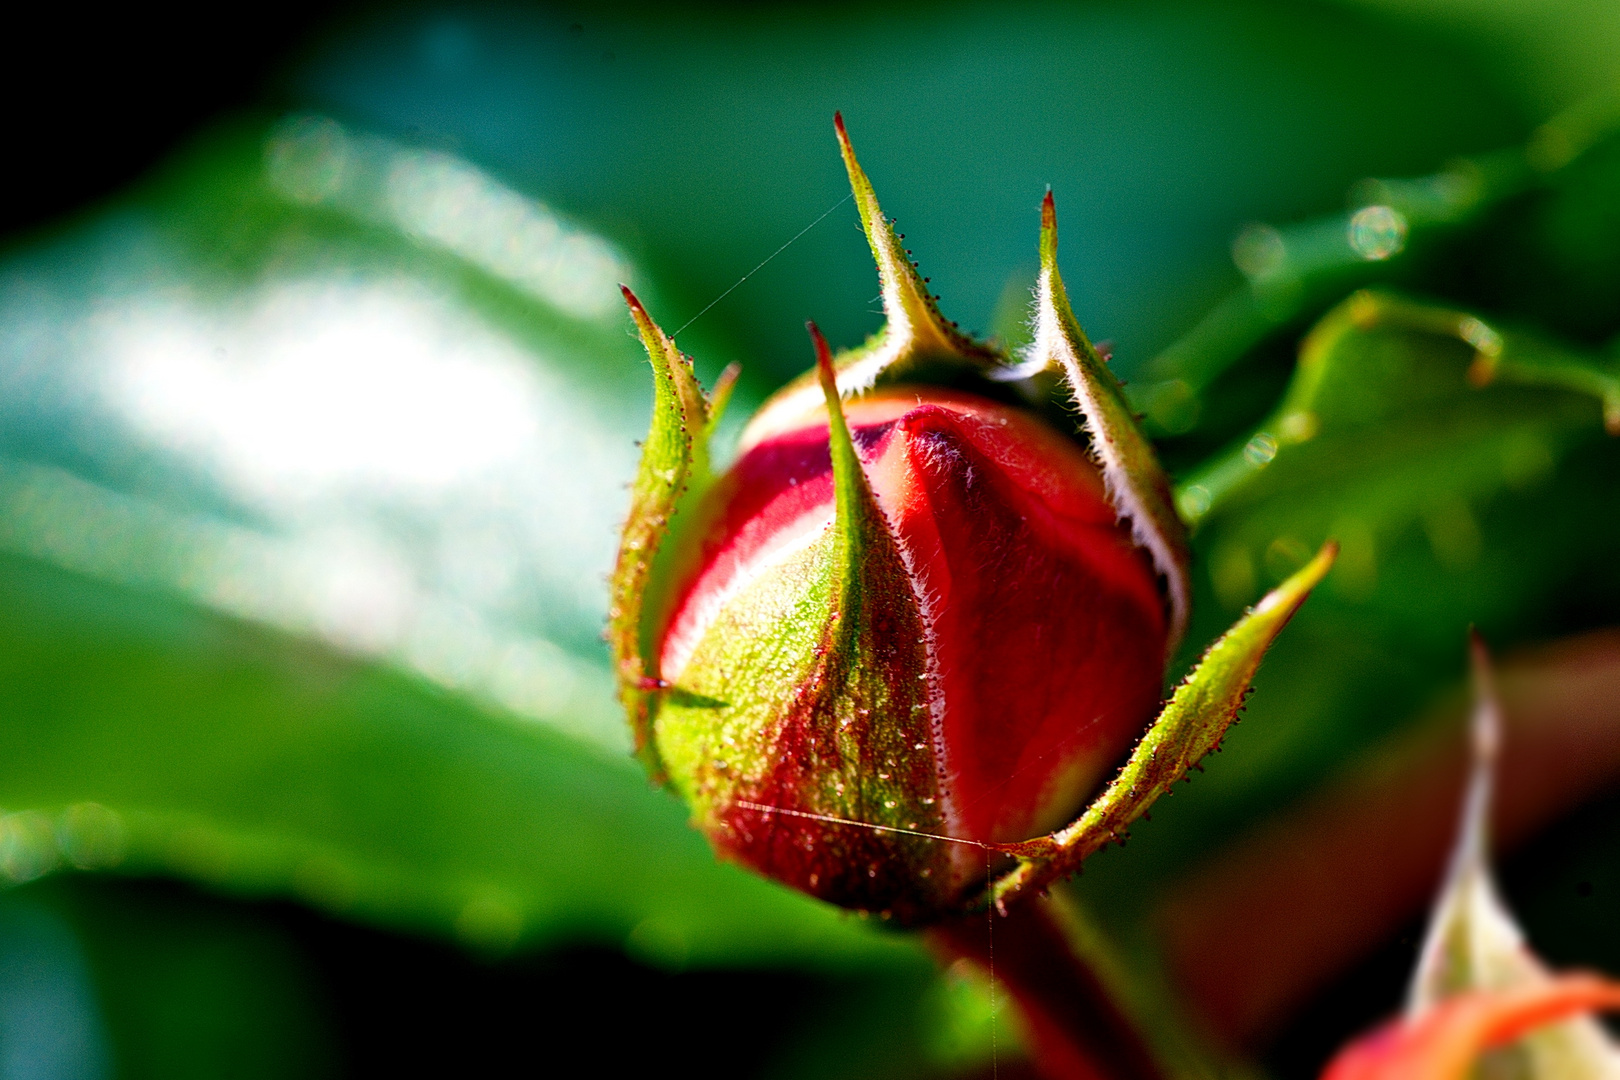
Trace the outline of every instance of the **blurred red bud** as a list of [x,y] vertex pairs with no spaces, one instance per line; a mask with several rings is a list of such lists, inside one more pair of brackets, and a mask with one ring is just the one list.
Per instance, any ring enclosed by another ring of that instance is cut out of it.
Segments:
[[[1442,1001],[1418,1016],[1400,1019],[1347,1045],[1324,1070],[1321,1080],[1467,1080],[1481,1055],[1492,1048],[1503,1046],[1548,1025],[1597,1010],[1620,1009],[1620,985],[1597,976],[1577,972],[1506,990],[1474,990]],[[1605,1069],[1612,1070],[1616,1063],[1611,1057]]]

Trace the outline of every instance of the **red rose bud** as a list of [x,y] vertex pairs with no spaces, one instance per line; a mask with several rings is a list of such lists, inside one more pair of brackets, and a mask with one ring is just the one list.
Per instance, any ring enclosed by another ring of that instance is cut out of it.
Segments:
[[[827,409],[806,413],[750,446],[697,510],[704,531],[695,564],[676,586],[672,617],[658,646],[661,676],[683,691],[662,706],[653,729],[659,753],[677,788],[721,849],[770,876],[839,903],[878,909],[941,909],[986,875],[985,851],[911,835],[920,832],[986,842],[1020,841],[1064,824],[1145,727],[1159,701],[1166,641],[1165,608],[1151,561],[1118,523],[1097,471],[1080,447],[1026,413],[958,391],[902,385],[849,404],[843,412],[865,481],[862,536],[842,555]],[[858,558],[847,585],[836,580],[840,557]],[[845,824],[849,820],[911,832],[884,832]]]
[[[1019,363],[967,338],[942,319],[854,158],[840,121],[840,143],[879,270],[889,322],[873,341],[835,361],[812,326],[818,368],[769,401],[745,434],[737,463],[719,479],[707,471],[707,439],[721,404],[706,399],[686,359],[625,290],[655,371],[655,411],[615,572],[609,636],[642,760],[689,803],[695,822],[727,856],[822,899],[915,922],[1044,886],[1122,830],[1217,742],[1236,714],[1261,653],[1332,561],[1327,550],[1218,641],[1154,723],[1165,658],[1186,620],[1186,555],[1166,481],[1106,367],[1075,321],[1056,270],[1055,217],[1047,195],[1034,351]],[[1034,413],[999,402],[996,382],[1056,371],[1085,419],[1087,443],[1052,429]],[[1108,788],[1066,826],[1136,739],[1137,749]]]

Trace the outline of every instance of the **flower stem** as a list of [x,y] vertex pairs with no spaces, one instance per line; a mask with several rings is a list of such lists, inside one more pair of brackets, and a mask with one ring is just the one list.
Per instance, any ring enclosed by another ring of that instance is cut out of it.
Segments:
[[946,963],[966,958],[992,974],[994,991],[1012,995],[1026,1021],[1036,1070],[1048,1080],[1168,1080],[1171,1074],[1161,1065],[1137,1021],[1125,1011],[1103,976],[1088,956],[1070,913],[1056,897],[1040,896],[1012,905],[1005,916],[988,917],[984,912],[961,916],[933,927],[925,933],[930,948]]

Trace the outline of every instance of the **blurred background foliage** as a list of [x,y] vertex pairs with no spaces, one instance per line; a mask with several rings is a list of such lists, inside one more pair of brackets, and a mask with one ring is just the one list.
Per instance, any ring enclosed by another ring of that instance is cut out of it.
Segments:
[[[939,974],[917,944],[724,867],[629,760],[599,641],[608,565],[651,389],[613,286],[628,279],[709,376],[734,359],[746,372],[734,419],[806,364],[805,317],[847,346],[877,328],[874,275],[831,137],[831,111],[843,109],[867,169],[954,319],[1015,344],[1035,266],[1036,205],[1050,182],[1064,221],[1064,274],[1087,329],[1108,341],[1198,520],[1199,614],[1185,658],[1331,533],[1345,542],[1344,563],[1277,646],[1227,751],[1077,882],[1075,893],[1214,1047],[1308,1077],[1339,1037],[1393,1007],[1449,821],[1449,739],[1468,623],[1505,648],[1541,646],[1523,665],[1526,746],[1563,746],[1504,831],[1519,841],[1507,886],[1554,960],[1620,967],[1617,646],[1597,632],[1620,612],[1620,445],[1603,433],[1620,321],[1620,150],[1606,93],[1620,74],[1620,13],[1574,0],[1163,3],[947,5],[281,5],[250,35],[135,11],[95,25],[33,12],[37,57],[6,72],[13,99],[35,102],[14,134],[0,301],[0,880],[0,1077],[367,1075],[433,1060],[463,1071],[551,1061],[562,1043],[616,1071],[656,1066],[674,1045],[700,1045],[719,1075],[896,1077],[976,1074],[1016,1054],[1016,1022],[965,968]],[[1244,887],[1303,899],[1242,933]],[[1322,317],[1311,375],[1294,376],[1299,341]],[[1385,898],[1378,919],[1349,918],[1361,889]],[[1333,826],[1328,867],[1301,821]],[[1310,941],[1314,968],[1274,944]]]

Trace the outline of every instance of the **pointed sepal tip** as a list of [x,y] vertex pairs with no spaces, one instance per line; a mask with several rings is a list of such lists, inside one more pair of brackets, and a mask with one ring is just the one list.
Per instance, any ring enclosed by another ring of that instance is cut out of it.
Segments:
[[629,716],[637,753],[656,782],[664,779],[664,769],[652,740],[652,725],[664,684],[658,669],[658,658],[648,638],[648,612],[657,608],[647,600],[658,585],[654,567],[673,518],[683,501],[709,481],[707,441],[713,413],[687,359],[651,317],[628,284],[619,286],[646,350],[654,374],[654,402],[648,433],[642,444],[641,460],[631,487],[631,502],[611,577],[607,635],[620,695]]
[[1048,184],[1043,198],[1041,210],[1041,227],[1039,245],[1039,255],[1043,267],[1056,261],[1057,240],[1055,202],[1052,188]]
[[817,378],[830,407],[834,405],[839,395],[836,383],[836,374],[830,349],[827,342],[814,321],[806,321],[806,327],[812,342],[815,353]]
[[1060,371],[1079,410],[1110,499],[1119,517],[1129,523],[1134,541],[1148,552],[1165,585],[1168,625],[1167,651],[1173,653],[1185,631],[1191,606],[1190,563],[1185,526],[1176,512],[1169,481],[1151,444],[1138,425],[1120,385],[1082,329],[1073,311],[1056,262],[1057,234],[1054,199],[1049,189],[1042,204],[1041,267],[1037,285],[1035,316],[1036,338],[1029,351],[1028,366]]
[[882,518],[871,494],[845,419],[830,348],[815,323],[809,320],[806,325],[816,353],[816,376],[826,403],[829,428],[829,448],[835,484],[835,525],[844,541],[856,545],[863,529],[881,525]]
[[[971,371],[992,379],[1007,371],[1006,357],[994,348],[973,339],[942,316],[927,281],[921,275],[889,218],[884,214],[871,183],[857,157],[841,112],[834,112],[835,132],[853,198],[878,271],[885,323],[881,331],[862,346],[843,352],[834,365],[842,392],[859,394],[883,382],[915,377],[924,382],[934,381],[944,372]],[[816,377],[807,372],[766,403],[743,432],[741,446],[749,447],[813,404],[817,392]]]

